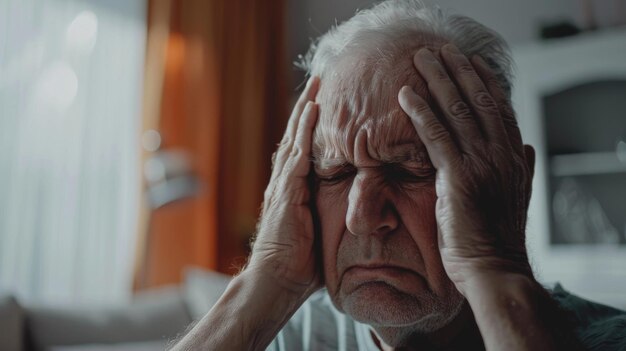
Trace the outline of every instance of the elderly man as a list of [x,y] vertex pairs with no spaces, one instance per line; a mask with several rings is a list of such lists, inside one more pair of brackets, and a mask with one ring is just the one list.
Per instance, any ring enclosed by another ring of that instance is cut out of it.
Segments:
[[533,277],[524,246],[525,225],[534,165],[534,150],[523,144],[510,103],[510,61],[505,43],[494,33],[467,17],[449,16],[413,0],[387,1],[360,13],[322,37],[305,62],[312,76],[295,107],[276,156],[251,257],[243,272],[235,277],[217,304],[173,349],[178,350],[240,350],[272,348],[278,350],[423,350],[436,349],[543,350],[578,349],[585,339],[579,327],[584,323],[571,316],[558,300],[572,302],[573,297],[563,291],[547,292]]

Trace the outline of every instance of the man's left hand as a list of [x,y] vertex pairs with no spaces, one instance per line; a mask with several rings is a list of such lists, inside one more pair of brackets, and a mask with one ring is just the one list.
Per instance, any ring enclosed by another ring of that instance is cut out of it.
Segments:
[[534,149],[523,144],[510,101],[489,67],[480,57],[475,56],[471,61],[452,44],[442,46],[440,60],[429,49],[423,48],[414,56],[414,65],[428,85],[428,89],[441,115],[437,115],[425,99],[416,94],[407,85],[400,90],[399,99],[401,106],[409,116],[437,171],[436,182],[436,218],[438,226],[440,252],[446,272],[459,291],[465,295],[471,280],[502,273],[519,273],[532,277],[525,248],[525,228],[534,164]]

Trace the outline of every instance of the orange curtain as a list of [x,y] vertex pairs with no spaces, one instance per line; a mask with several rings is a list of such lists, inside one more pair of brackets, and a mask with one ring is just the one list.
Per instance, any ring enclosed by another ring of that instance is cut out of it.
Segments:
[[[148,54],[159,55],[158,49],[151,50],[150,34],[158,33],[157,19],[168,18],[169,29],[161,59],[147,56],[147,68],[151,60],[161,62],[162,87],[160,99],[144,102],[144,111],[150,110],[150,105],[159,104],[157,125],[162,138],[162,149],[184,149],[191,157],[193,172],[202,185],[197,196],[166,205],[153,211],[147,218],[146,235],[141,235],[137,274],[142,277],[138,287],[142,288],[180,282],[184,266],[194,265],[232,274],[244,263],[247,256],[249,239],[254,230],[265,186],[269,178],[271,154],[283,131],[287,116],[288,67],[285,46],[284,1],[238,0],[150,0]],[[156,68],[151,73],[146,69],[146,85],[159,79],[150,79],[150,74],[160,74]],[[150,116],[144,113],[144,125],[150,125]]]

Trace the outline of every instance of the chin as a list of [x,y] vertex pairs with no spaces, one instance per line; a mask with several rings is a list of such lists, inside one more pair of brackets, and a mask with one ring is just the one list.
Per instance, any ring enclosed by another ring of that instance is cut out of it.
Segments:
[[408,326],[393,326],[371,325],[378,337],[386,344],[394,348],[406,346],[410,346],[412,342],[417,337],[423,336],[434,333],[448,325],[459,315],[463,308],[464,299],[459,304],[446,313],[434,313],[421,319],[413,324]]
[[411,294],[403,292],[384,282],[373,282],[363,285],[349,294],[333,300],[338,309],[344,312],[357,321],[372,326],[383,340],[389,345],[402,345],[403,341],[415,334],[427,334],[439,330],[451,322],[462,310],[464,299],[461,294],[455,291],[445,298],[438,297],[434,293],[429,291],[418,294]]

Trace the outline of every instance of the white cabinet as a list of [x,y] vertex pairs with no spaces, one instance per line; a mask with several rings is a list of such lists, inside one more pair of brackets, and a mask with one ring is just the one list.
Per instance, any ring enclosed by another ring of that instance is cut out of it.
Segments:
[[626,29],[615,29],[512,48],[517,67],[513,93],[513,102],[525,143],[532,145],[537,153],[533,195],[530,206],[527,240],[531,262],[539,279],[544,282],[561,282],[565,288],[586,298],[625,308],[626,304]]

